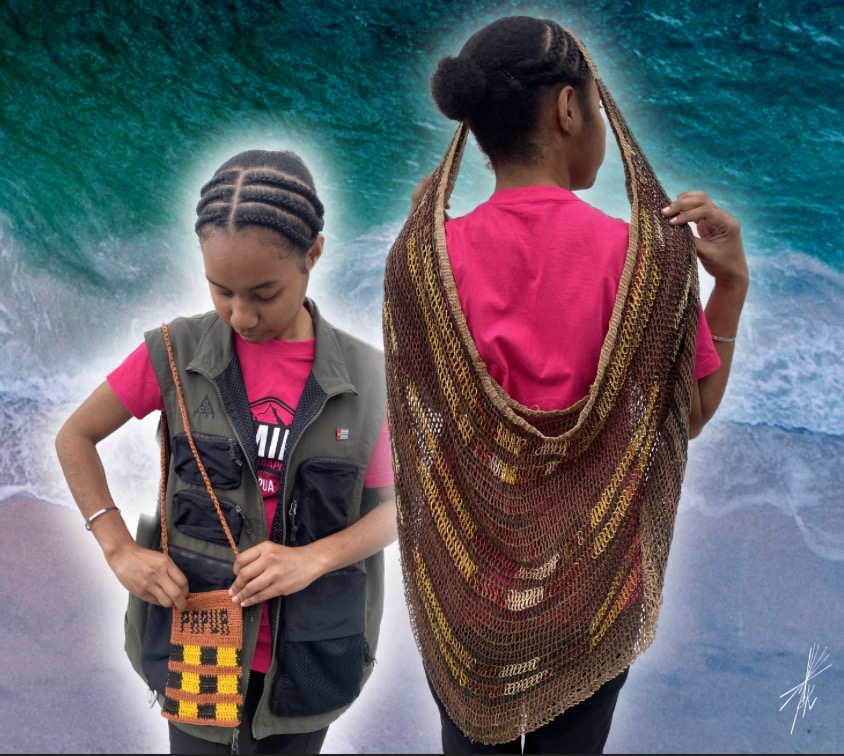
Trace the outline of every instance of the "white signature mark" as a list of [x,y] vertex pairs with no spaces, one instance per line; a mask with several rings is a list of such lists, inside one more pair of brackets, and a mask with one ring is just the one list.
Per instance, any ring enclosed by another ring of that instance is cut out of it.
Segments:
[[817,695],[813,700],[811,697],[815,687],[810,681],[829,668],[831,664],[821,667],[829,657],[826,646],[821,652],[819,644],[813,644],[809,652],[805,678],[803,682],[782,694],[779,698],[788,697],[778,711],[782,711],[791,701],[795,696],[799,695],[797,706],[791,729],[792,735],[797,718],[801,711],[804,718],[806,711],[812,709],[817,699]]

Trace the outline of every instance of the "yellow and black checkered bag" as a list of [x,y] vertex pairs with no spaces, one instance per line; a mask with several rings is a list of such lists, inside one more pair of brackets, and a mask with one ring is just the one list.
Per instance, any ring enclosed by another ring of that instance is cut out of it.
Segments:
[[242,609],[233,603],[226,590],[189,594],[187,608],[180,612],[174,610],[165,698],[162,713],[165,717],[187,723],[233,727],[239,725],[243,698],[241,692],[242,666]]
[[[189,594],[186,609],[173,612],[167,680],[162,714],[165,718],[189,724],[235,727],[240,724],[243,703],[242,682],[242,651],[243,635],[242,608],[234,603],[225,589]],[[239,553],[192,437],[167,326],[161,325],[181,411],[186,436],[235,556]],[[161,490],[162,550],[168,554],[166,510],[166,482],[167,476],[166,439],[161,441]],[[166,435],[166,424],[162,422],[162,433]]]

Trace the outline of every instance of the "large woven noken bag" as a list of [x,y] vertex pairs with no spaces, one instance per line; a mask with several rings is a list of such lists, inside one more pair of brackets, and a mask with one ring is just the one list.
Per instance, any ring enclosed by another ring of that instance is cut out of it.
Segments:
[[540,413],[516,403],[488,374],[469,333],[457,296],[445,244],[444,209],[456,178],[468,131],[462,123],[419,204],[391,249],[386,265],[383,328],[387,370],[388,408],[395,463],[401,563],[411,623],[427,674],[451,717],[468,737],[486,744],[503,743],[542,726],[622,672],[654,640],[664,576],[686,462],[699,301],[695,248],[690,228],[670,226],[659,210],[670,202],[580,41],[623,158],[631,211],[629,247],[609,330],[601,352],[597,376],[587,397],[566,410]]

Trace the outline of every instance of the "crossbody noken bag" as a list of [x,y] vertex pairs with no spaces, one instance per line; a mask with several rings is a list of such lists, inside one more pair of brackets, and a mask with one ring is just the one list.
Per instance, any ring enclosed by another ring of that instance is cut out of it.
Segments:
[[[242,608],[234,603],[225,589],[189,594],[186,608],[181,611],[173,610],[167,680],[162,715],[171,720],[190,724],[235,727],[240,724],[243,703],[242,684],[242,647],[243,639]],[[187,439],[235,556],[239,553],[193,439],[167,327],[162,323],[162,331]],[[161,517],[163,554],[168,555],[166,511],[167,462],[166,455],[166,438],[161,439]]]

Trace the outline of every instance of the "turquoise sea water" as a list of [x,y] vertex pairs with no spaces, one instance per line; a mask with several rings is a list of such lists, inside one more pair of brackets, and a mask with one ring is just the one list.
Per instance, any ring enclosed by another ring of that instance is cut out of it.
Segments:
[[[225,158],[249,147],[294,148],[310,163],[326,207],[328,244],[311,289],[331,318],[373,340],[380,338],[380,299],[384,258],[404,218],[413,186],[437,163],[455,128],[432,105],[426,84],[438,58],[455,51],[484,22],[516,12],[555,18],[581,36],[669,193],[704,188],[741,220],[753,277],[731,384],[718,421],[838,437],[844,434],[839,382],[844,364],[844,246],[840,245],[844,152],[841,75],[844,61],[844,14],[831,4],[808,2],[664,3],[605,0],[562,3],[480,2],[208,2],[55,2],[48,13],[40,4],[13,1],[0,4],[0,421],[5,442],[0,453],[0,491],[26,490],[56,499],[67,499],[52,458],[52,435],[68,411],[140,340],[142,331],[178,314],[209,309],[192,225],[199,188]],[[452,203],[452,214],[468,210],[491,193],[491,177],[474,147],[466,158]],[[618,152],[611,146],[598,183],[585,198],[622,218],[627,211]]]
[[[583,0],[552,2],[370,0],[271,2],[248,0],[164,0],[156,3],[1,0],[0,22],[0,501],[22,492],[73,507],[52,449],[55,433],[68,414],[141,339],[142,332],[174,316],[210,309],[192,224],[200,187],[224,159],[246,148],[296,149],[310,164],[326,207],[326,252],[311,280],[311,292],[333,322],[378,342],[384,260],[405,216],[413,187],[439,160],[456,126],[439,115],[428,94],[428,79],[440,55],[454,54],[473,30],[500,16],[519,13],[556,19],[582,37],[669,194],[703,188],[741,220],[753,277],[728,392],[715,420],[692,445],[672,559],[660,634],[623,693],[610,746],[664,750],[806,751],[841,752],[840,677],[818,679],[818,705],[795,737],[787,740],[791,713],[778,714],[779,694],[799,680],[809,643],[828,642],[837,666],[843,543],[844,423],[840,386],[844,365],[844,245],[840,243],[844,192],[844,11],[832,3],[777,0],[760,2]],[[400,600],[388,602],[379,668],[366,694],[331,730],[328,743],[338,752],[437,748],[436,720]],[[157,465],[154,418],[131,424],[99,445],[113,494],[128,521],[155,508]],[[110,723],[130,751],[149,715],[148,736],[167,738],[158,714],[144,708],[140,684],[119,656],[126,719]],[[491,177],[474,147],[468,149],[452,201],[452,215],[467,211],[491,193]],[[618,152],[609,144],[604,168],[586,199],[619,218],[628,213]],[[42,729],[65,746],[66,710]],[[398,567],[389,562],[388,597],[402,595]],[[74,696],[87,739],[89,706],[83,692]],[[13,694],[39,712],[40,692]],[[94,749],[103,747],[99,731],[90,737]],[[20,592],[12,564],[10,591]]]

